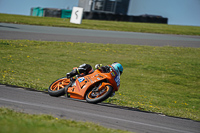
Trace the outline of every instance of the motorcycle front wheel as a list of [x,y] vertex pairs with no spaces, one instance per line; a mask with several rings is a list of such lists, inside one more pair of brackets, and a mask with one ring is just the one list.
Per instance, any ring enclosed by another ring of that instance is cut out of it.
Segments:
[[48,90],[48,94],[51,96],[58,97],[64,95],[65,95],[65,86],[66,86],[70,83],[70,79],[67,79],[66,77],[62,77],[64,78],[61,78],[55,81],[49,86]]
[[89,91],[88,92],[86,95],[86,101],[90,103],[94,103],[95,104],[103,101],[110,97],[113,91],[113,87],[109,85],[106,85],[108,86],[104,86],[106,87],[104,88],[99,91],[92,89]]

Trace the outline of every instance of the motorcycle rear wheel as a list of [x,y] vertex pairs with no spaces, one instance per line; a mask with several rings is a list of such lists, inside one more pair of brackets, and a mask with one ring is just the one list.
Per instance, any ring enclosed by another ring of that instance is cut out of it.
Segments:
[[[113,91],[113,87],[109,85],[106,85],[108,86],[104,86],[106,87],[100,90],[102,91],[103,89],[103,92],[94,92],[93,89],[89,91],[86,95],[86,101],[89,103],[94,103],[95,104],[103,101],[110,97]],[[93,93],[101,93],[99,95],[95,96],[94,97],[95,94]]]
[[70,79],[68,79],[65,77],[58,79],[51,84],[48,89],[48,94],[51,96],[58,97],[64,95],[65,95],[66,91],[65,93],[65,86],[66,86],[70,83]]

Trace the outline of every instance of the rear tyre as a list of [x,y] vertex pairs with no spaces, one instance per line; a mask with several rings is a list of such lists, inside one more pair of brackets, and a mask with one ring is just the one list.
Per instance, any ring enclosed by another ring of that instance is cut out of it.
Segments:
[[104,86],[106,87],[100,90],[101,91],[96,91],[96,89],[91,89],[91,90],[87,92],[86,97],[86,101],[90,103],[94,103],[95,104],[103,101],[110,97],[113,91],[113,87],[109,85],[106,85],[108,86]]
[[51,96],[58,97],[64,95],[65,95],[65,86],[66,86],[70,83],[70,79],[67,79],[66,77],[62,77],[64,78],[61,78],[55,81],[49,86],[48,90],[48,94]]

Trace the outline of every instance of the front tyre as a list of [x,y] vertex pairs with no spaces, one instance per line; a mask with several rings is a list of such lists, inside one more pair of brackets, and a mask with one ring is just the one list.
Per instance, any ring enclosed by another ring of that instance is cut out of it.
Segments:
[[95,104],[103,101],[110,97],[113,91],[113,87],[109,85],[106,85],[108,86],[104,86],[106,87],[102,89],[99,91],[94,90],[96,91],[93,90],[95,89],[90,90],[86,95],[86,101],[90,103],[94,103]]
[[65,95],[65,86],[66,86],[70,83],[70,79],[67,79],[66,77],[62,77],[64,78],[61,78],[55,81],[49,86],[48,90],[48,94],[51,96],[58,97],[64,95]]

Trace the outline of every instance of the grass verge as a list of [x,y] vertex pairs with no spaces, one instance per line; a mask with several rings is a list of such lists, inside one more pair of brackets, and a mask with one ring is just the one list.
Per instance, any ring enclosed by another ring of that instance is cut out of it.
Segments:
[[42,133],[42,132],[51,133],[61,133],[65,132],[76,133],[86,133],[90,132],[97,133],[129,133],[126,131],[118,130],[106,128],[93,123],[85,122],[77,122],[70,120],[66,120],[58,118],[48,115],[33,115],[22,113],[16,112],[12,110],[4,108],[0,108],[0,126],[1,124],[0,132],[11,133],[15,132],[16,133],[28,133],[26,132],[33,133],[37,132]]
[[167,115],[188,118],[195,120],[200,120],[200,88],[199,90],[200,82],[200,48],[166,47],[139,46],[129,45],[107,44],[76,43],[68,42],[54,42],[40,41],[18,40],[0,40],[0,65],[0,78],[0,83],[14,85],[31,88],[34,88],[38,90],[45,90],[55,80],[62,77],[74,67],[78,66],[83,63],[91,64],[94,68],[95,64],[102,63],[105,65],[110,64],[116,61],[121,63],[124,67],[124,71],[121,77],[121,86],[116,95],[104,102],[125,106],[132,107],[147,111],[162,113]]
[[70,23],[69,19],[56,18],[46,17],[38,17],[28,16],[16,15],[4,14],[0,14],[0,22],[9,23],[23,24],[34,25],[50,26],[61,27],[80,28],[86,29],[105,30],[119,31],[138,32],[152,33],[169,34],[189,35],[200,35],[200,27],[196,26],[184,26],[172,25],[162,24],[142,23],[129,22],[109,21],[89,20],[83,19],[83,20],[81,25],[74,24]]

